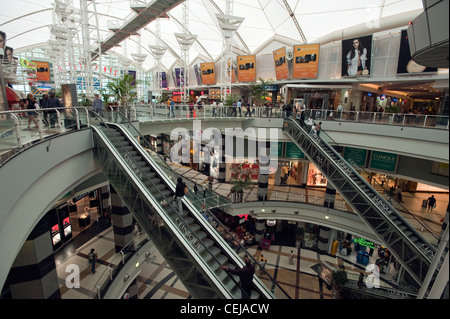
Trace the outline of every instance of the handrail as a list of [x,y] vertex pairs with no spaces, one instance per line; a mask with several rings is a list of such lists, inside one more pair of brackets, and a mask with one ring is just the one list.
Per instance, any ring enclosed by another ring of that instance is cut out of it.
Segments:
[[[198,237],[195,233],[189,226],[189,225],[181,215],[178,215],[177,218],[181,219],[186,227],[190,230],[191,234],[204,249],[211,255],[213,260],[220,265],[219,261],[216,257],[204,244]],[[151,186],[156,186],[152,180],[147,173],[140,171],[141,176],[140,178],[143,182],[148,181],[153,185]],[[160,193],[170,207],[176,211],[178,211],[178,208],[174,206],[174,205],[170,199],[168,200],[157,187],[155,187],[156,191]],[[120,140],[118,140],[116,136],[112,135],[115,139],[120,145],[120,147],[125,154],[129,154],[125,147]],[[135,160],[130,155],[127,160],[131,161],[137,167]],[[111,131],[107,123],[102,122],[101,118],[99,120],[107,129]],[[240,285],[237,282],[234,277],[230,276],[233,281],[235,281],[236,285]],[[96,113],[95,116],[99,116]],[[222,282],[219,279],[218,282]]]
[[[140,137],[140,141],[143,141],[148,147],[154,151],[153,157],[159,158],[164,168],[168,170],[173,176],[185,178],[180,175],[173,170],[161,157],[154,149],[152,145],[147,141],[133,125],[128,125],[127,128],[133,128],[135,134],[136,134]],[[216,225],[221,226],[224,231],[233,238],[233,236],[226,228],[217,218],[210,210],[209,208],[205,206],[202,214],[208,214],[215,221],[213,221]],[[273,283],[275,285],[289,298],[291,297],[287,294],[284,290],[275,280],[271,275],[264,271],[268,277]],[[246,255],[254,262],[258,265],[258,263],[246,249],[236,240],[237,245],[239,246],[240,250],[244,251]],[[201,202],[201,199],[191,190],[189,196],[193,196],[197,201]],[[126,119],[126,123],[130,123]],[[125,118],[123,114],[120,115]],[[217,232],[217,228],[213,226],[216,230]]]
[[[413,214],[405,207],[402,204],[398,199],[391,194],[389,190],[388,190],[375,179],[372,179],[377,185],[379,187],[383,190],[383,194],[389,198],[389,202],[394,203],[399,206],[400,206],[403,212],[407,214],[417,221],[423,229],[424,229],[437,240],[439,239],[434,233]],[[320,133],[320,137],[323,142],[330,146],[330,149],[334,152],[339,153],[333,148],[329,144],[335,145],[341,149],[344,148],[338,144],[326,131],[321,128]],[[355,167],[358,169],[371,176],[370,172],[367,171],[364,167],[357,165],[354,161],[350,161],[348,166],[351,168]],[[377,192],[369,183],[365,183],[372,191]],[[345,162],[349,160],[343,159],[343,157],[340,153],[340,155]],[[359,174],[358,172],[354,171],[355,174]],[[324,134],[327,137],[324,140]],[[331,143],[327,142],[330,141]]]

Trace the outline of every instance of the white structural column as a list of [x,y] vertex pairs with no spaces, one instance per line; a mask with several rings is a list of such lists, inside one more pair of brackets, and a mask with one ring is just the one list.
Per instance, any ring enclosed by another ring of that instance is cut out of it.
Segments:
[[[156,42],[155,45],[149,45],[150,50],[152,54],[156,61],[155,72],[156,84],[155,81],[153,86],[157,97],[161,98],[162,94],[162,72],[163,72],[161,60],[167,49],[166,47],[161,45],[161,26],[160,19],[157,19],[155,25]],[[151,97],[148,98],[151,99]]]
[[186,0],[183,4],[183,17],[182,21],[183,27],[183,33],[174,33],[175,36],[181,48],[181,67],[180,72],[181,98],[182,102],[187,103],[189,100],[189,50],[192,45],[195,41],[198,35],[193,35],[189,33],[189,14],[188,1]]
[[233,0],[226,0],[226,14],[216,14],[217,19],[220,27],[222,31],[223,39],[223,57],[221,61],[221,100],[225,102],[229,94],[231,94],[231,86],[233,67],[233,57],[232,50],[233,36],[237,30],[244,20],[244,18],[240,17],[233,16]]

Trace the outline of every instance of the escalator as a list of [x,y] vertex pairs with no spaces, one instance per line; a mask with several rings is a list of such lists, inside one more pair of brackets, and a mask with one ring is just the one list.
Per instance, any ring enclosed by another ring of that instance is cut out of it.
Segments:
[[[105,124],[100,126],[94,126],[94,155],[100,166],[112,185],[140,225],[147,233],[165,259],[194,298],[211,299],[224,299],[241,298],[241,290],[239,284],[239,278],[224,271],[220,266],[225,265],[231,268],[239,268],[243,266],[242,261],[214,229],[207,218],[187,199],[183,198],[183,213],[179,215],[177,204],[172,201],[175,188],[174,176],[166,174],[155,162],[132,135],[119,124]],[[252,294],[251,298],[271,299],[275,297],[258,278],[254,275]]]
[[314,138],[294,120],[286,118],[284,121],[283,130],[297,145],[317,167],[332,185],[362,219],[374,232],[420,286],[423,282],[436,252],[435,247],[431,244],[414,228],[408,223],[396,209],[375,190],[361,176],[337,151],[321,138]]

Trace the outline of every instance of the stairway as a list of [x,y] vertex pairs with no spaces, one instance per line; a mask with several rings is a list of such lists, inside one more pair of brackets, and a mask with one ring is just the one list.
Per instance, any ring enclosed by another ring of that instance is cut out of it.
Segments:
[[[183,212],[179,215],[177,202],[172,202],[175,186],[173,180],[153,162],[146,152],[133,137],[117,124],[110,124],[94,128],[95,157],[108,179],[139,223],[147,233],[165,259],[194,298],[205,298],[209,299],[222,298],[241,298],[241,290],[239,284],[239,278],[224,271],[220,266],[225,265],[231,268],[241,267],[237,260],[240,259],[208,222],[189,201],[184,200]],[[260,282],[256,275],[251,298],[274,298]]]
[[363,179],[360,174],[327,143],[322,139],[313,137],[293,119],[286,118],[284,121],[283,130],[297,145],[317,167],[332,185],[363,220],[378,236],[380,240],[394,255],[419,285],[423,282],[431,263],[435,250],[434,246],[429,243],[401,216],[399,212]]

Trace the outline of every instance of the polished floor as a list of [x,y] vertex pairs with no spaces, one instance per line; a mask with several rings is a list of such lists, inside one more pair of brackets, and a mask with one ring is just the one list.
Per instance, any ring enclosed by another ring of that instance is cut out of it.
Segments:
[[[96,291],[95,287],[107,269],[107,265],[113,261],[115,256],[113,233],[112,227],[105,227],[98,222],[94,222],[54,255],[60,284],[62,299],[85,299],[94,298]],[[348,256],[320,254],[312,250],[283,245],[272,245],[269,249],[259,250],[254,246],[248,249],[249,253],[258,257],[262,253],[267,261],[266,269],[269,273],[293,299],[331,299],[331,290],[319,280],[317,271],[319,263],[326,261],[339,268],[344,269],[350,274],[356,276],[365,268],[356,262],[356,252]],[[143,264],[139,275],[137,279],[139,299],[187,299],[192,298],[179,279],[157,251],[152,262]],[[430,213],[421,207],[422,200],[432,194],[418,192],[416,193],[403,193],[404,205],[415,217],[439,234],[449,200],[449,193],[433,193],[437,199],[437,208]],[[323,196],[324,189],[317,189],[270,185],[271,193],[278,192],[278,196],[288,192],[307,193],[318,197]],[[81,283],[80,288],[67,288],[66,281],[68,274],[66,267],[70,264],[75,264],[79,266],[81,271]],[[96,273],[92,274],[88,265],[87,254],[91,248],[95,248],[99,256]],[[178,167],[177,170],[187,178],[197,181],[203,181],[205,176],[197,172],[184,167]],[[217,183],[212,187],[218,192],[226,196],[229,192],[230,185],[225,183],[221,184]],[[386,273],[381,274],[381,278],[395,282],[396,275],[394,267],[390,267]],[[289,264],[289,255],[292,249],[294,253],[294,264]],[[268,280],[263,274],[260,279],[268,285]],[[374,262],[377,257],[375,252],[370,262]],[[382,285],[391,286],[386,282],[382,281]]]

